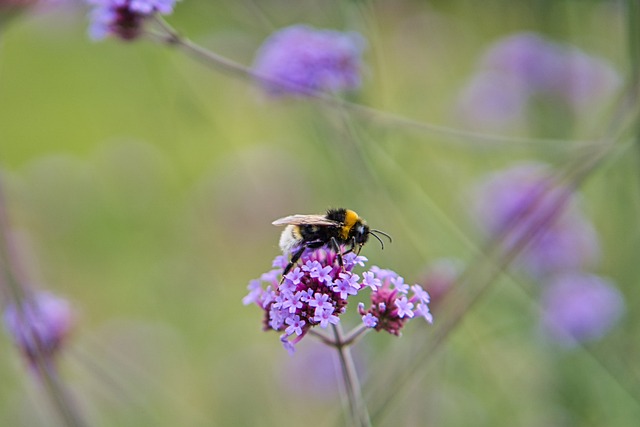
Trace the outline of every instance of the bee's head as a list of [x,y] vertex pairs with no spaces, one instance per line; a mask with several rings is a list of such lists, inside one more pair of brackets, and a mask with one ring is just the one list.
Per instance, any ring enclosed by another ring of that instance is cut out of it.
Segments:
[[352,229],[353,237],[355,241],[356,245],[362,247],[367,241],[370,233],[370,229],[368,225],[361,220],[358,220]]
[[381,245],[382,249],[384,249],[384,244],[380,237],[379,237],[377,233],[381,234],[389,239],[390,243],[392,241],[391,237],[386,233],[382,231],[370,228],[363,220],[359,220],[352,228],[352,236],[355,241],[357,248],[358,254],[364,244],[368,241],[369,235],[371,235],[378,240]]

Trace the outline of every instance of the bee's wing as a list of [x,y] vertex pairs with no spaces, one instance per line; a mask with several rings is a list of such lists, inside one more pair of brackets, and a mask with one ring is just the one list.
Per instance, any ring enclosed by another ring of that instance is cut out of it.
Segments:
[[277,226],[290,225],[316,225],[335,226],[340,225],[338,222],[327,219],[324,215],[303,215],[297,214],[278,219],[272,222],[272,224]]

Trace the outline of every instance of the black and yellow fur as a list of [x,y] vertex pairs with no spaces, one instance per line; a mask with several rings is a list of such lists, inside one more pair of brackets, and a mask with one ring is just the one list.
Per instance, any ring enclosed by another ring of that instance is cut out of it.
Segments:
[[[282,218],[273,222],[274,225],[287,225],[280,238],[280,246],[285,254],[291,254],[291,260],[283,272],[283,276],[289,272],[307,248],[313,249],[328,246],[336,252],[339,264],[343,266],[342,255],[353,251],[359,253],[371,234],[384,246],[381,240],[375,233],[380,233],[391,240],[389,235],[379,230],[370,229],[365,220],[352,210],[340,208],[338,209],[329,209],[325,215],[294,215]],[[346,252],[342,252],[343,245],[349,248]]]

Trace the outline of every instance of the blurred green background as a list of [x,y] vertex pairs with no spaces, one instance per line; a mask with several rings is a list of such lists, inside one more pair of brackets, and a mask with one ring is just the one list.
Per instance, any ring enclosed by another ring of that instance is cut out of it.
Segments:
[[[12,223],[24,267],[33,284],[70,299],[78,311],[78,324],[60,361],[62,374],[92,426],[337,425],[344,423],[332,355],[307,336],[293,359],[285,353],[276,334],[261,332],[262,312],[240,304],[249,281],[271,268],[281,230],[269,225],[275,218],[294,213],[313,213],[341,205],[356,210],[374,227],[390,232],[395,241],[382,252],[376,243],[363,251],[373,264],[397,271],[413,284],[435,258],[454,257],[470,264],[482,240],[469,214],[470,190],[485,174],[526,159],[560,165],[575,156],[570,142],[551,144],[492,144],[395,125],[378,124],[320,104],[291,99],[271,100],[244,80],[216,72],[177,49],[142,40],[127,44],[114,39],[93,43],[86,34],[86,8],[73,2],[54,6],[33,8],[10,22],[0,34],[0,163]],[[497,281],[433,355],[425,356],[412,350],[442,326],[413,321],[400,338],[372,333],[354,348],[372,413],[387,381],[423,357],[404,393],[375,420],[377,425],[436,426],[636,426],[640,417],[640,367],[638,265],[640,194],[637,155],[633,148],[621,148],[592,175],[581,190],[585,209],[598,230],[603,258],[595,273],[611,278],[624,295],[627,311],[615,329],[600,341],[567,351],[541,338],[536,284],[516,272]],[[625,4],[614,1],[284,1],[183,1],[167,20],[182,33],[211,50],[248,65],[260,44],[274,29],[297,23],[361,32],[367,40],[365,83],[350,100],[421,121],[459,127],[454,109],[461,88],[473,74],[484,50],[498,38],[520,31],[536,31],[609,60],[623,77],[629,68]],[[56,426],[47,398],[3,334],[0,345],[0,426]],[[512,130],[512,135],[595,140],[606,130],[607,112],[598,117],[557,123],[548,134],[528,127]],[[436,316],[448,317],[447,306],[437,307]],[[356,325],[354,313],[343,321]]]

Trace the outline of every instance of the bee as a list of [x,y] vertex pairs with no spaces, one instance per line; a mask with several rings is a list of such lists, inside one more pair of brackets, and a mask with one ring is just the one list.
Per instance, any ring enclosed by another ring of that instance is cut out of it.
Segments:
[[[364,219],[359,216],[355,211],[341,208],[339,209],[329,209],[325,215],[316,214],[308,215],[292,215],[276,220],[272,224],[278,226],[286,226],[281,235],[279,245],[284,254],[291,254],[290,262],[283,271],[283,277],[287,274],[299,259],[307,248],[314,249],[327,246],[336,252],[339,265],[343,267],[343,255],[352,252],[359,254],[363,246],[371,235],[380,242],[382,249],[384,249],[384,244],[382,240],[376,233],[383,235],[391,241],[391,237],[385,232],[370,228]],[[342,253],[341,244],[349,248],[346,252]]]

